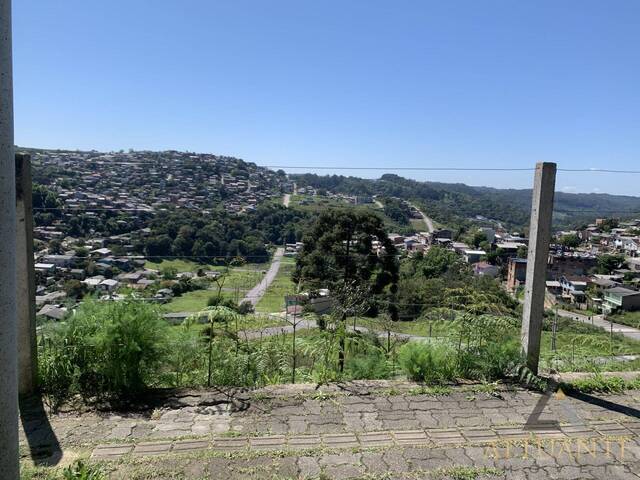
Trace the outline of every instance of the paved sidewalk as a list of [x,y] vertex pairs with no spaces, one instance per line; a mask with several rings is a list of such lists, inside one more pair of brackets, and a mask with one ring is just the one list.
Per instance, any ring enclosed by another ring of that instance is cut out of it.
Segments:
[[[104,462],[112,478],[206,479],[267,478],[339,478],[450,478],[454,479],[499,478],[640,479],[640,428],[639,391],[603,396],[549,396],[519,388],[471,386],[457,387],[450,391],[426,389],[408,382],[364,381],[320,386],[313,385],[275,386],[250,391],[242,389],[209,392],[187,391],[169,394],[157,402],[130,413],[101,412],[63,413],[42,418],[25,408],[22,453],[39,452],[43,458],[50,453],[46,446],[57,442],[63,452],[92,457],[92,461]],[[541,414],[534,414],[538,405]]]

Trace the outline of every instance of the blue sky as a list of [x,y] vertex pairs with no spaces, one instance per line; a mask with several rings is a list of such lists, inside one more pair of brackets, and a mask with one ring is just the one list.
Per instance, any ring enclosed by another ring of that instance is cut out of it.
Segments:
[[[585,0],[541,1],[310,1],[108,0],[14,0],[14,64],[16,143],[25,146],[111,150],[122,149],[175,149],[232,155],[263,165],[421,167],[532,167],[536,161],[557,161],[560,167],[640,169],[640,28],[640,2],[635,0],[606,2]],[[559,173],[557,185],[560,190],[640,195],[640,175]],[[412,178],[518,188],[531,186],[530,173],[444,172],[400,172]],[[353,175],[377,177],[381,171],[355,171]]]

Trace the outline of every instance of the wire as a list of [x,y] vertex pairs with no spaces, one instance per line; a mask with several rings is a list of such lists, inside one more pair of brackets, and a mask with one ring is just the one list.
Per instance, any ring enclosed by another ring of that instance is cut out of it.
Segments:
[[571,172],[594,173],[613,173],[636,174],[640,174],[640,170],[625,170],[603,169],[598,168],[580,169],[574,169],[558,168],[557,171],[564,172]]

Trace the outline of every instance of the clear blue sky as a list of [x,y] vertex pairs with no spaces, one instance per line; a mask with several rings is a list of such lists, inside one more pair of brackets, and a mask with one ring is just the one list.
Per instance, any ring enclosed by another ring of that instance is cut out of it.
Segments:
[[[262,165],[528,167],[541,160],[556,161],[562,168],[640,168],[640,0],[459,1],[155,0],[14,0],[14,63],[16,144],[27,146],[111,150],[122,149],[175,149],[233,155]],[[640,195],[640,175],[568,174],[559,174],[558,188],[567,191],[599,191]],[[415,178],[517,188],[531,186],[529,173],[401,173]],[[381,172],[354,172],[359,176],[377,177]]]

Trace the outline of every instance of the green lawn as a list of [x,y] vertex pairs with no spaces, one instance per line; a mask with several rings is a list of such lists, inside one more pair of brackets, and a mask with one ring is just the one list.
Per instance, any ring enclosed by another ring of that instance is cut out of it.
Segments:
[[610,316],[608,318],[612,319],[614,323],[618,323],[622,324],[636,328],[640,328],[640,311],[636,311],[634,312],[626,312]]
[[195,290],[197,291],[188,292],[178,297],[174,297],[171,301],[163,306],[166,311],[171,313],[176,312],[196,312],[205,309],[209,298],[215,295],[215,292],[211,290]]
[[291,279],[291,275],[295,267],[295,258],[287,257],[282,257],[280,268],[274,280],[265,293],[263,297],[256,306],[256,311],[261,312],[279,312],[284,310],[284,295],[295,294],[295,285]]
[[[226,279],[223,285],[222,295],[233,300],[241,301],[245,294],[258,283],[263,277],[263,273],[269,266],[265,264],[249,264],[239,267],[235,267],[230,270]],[[210,288],[205,290],[198,290],[186,293],[178,297],[174,297],[170,302],[164,305],[164,308],[167,312],[198,311],[206,308],[208,299],[217,294],[217,287],[216,283],[212,282]],[[193,262],[178,260],[172,260],[162,265],[180,265],[183,269],[178,271],[195,271],[187,269],[195,267],[196,271],[199,265]]]
[[194,261],[179,259],[172,259],[170,260],[164,259],[158,262],[156,261],[147,260],[145,264],[145,268],[158,270],[161,272],[167,268],[172,268],[179,272],[196,272],[199,268],[212,269],[221,268],[211,265],[204,265]]
[[411,224],[416,231],[421,232],[427,231],[427,226],[423,219],[413,218],[410,220]]

